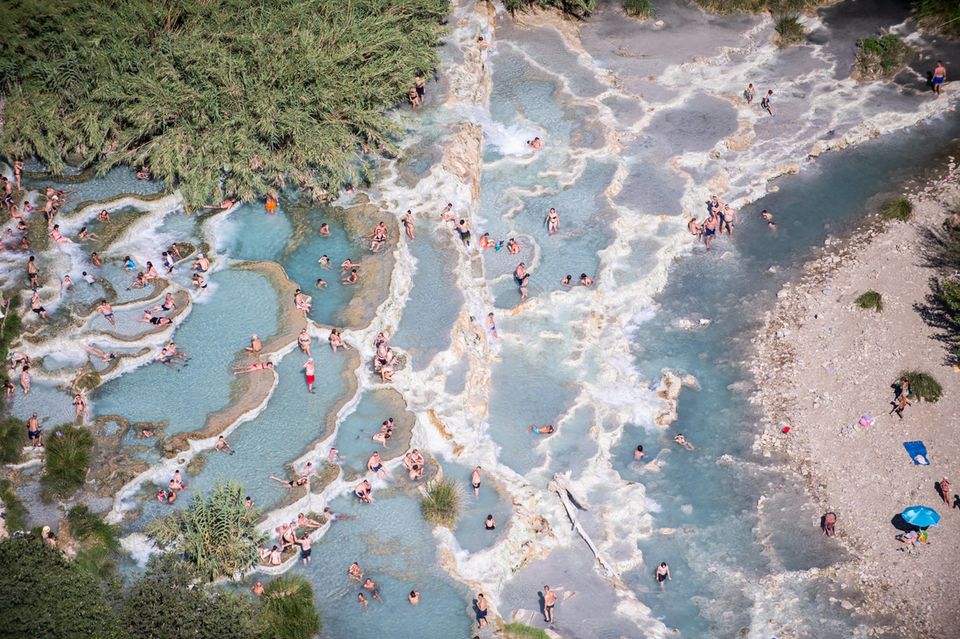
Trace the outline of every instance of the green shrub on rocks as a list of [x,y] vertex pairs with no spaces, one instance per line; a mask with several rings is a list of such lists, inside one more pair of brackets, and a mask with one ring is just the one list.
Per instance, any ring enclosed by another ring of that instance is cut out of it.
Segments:
[[452,528],[456,525],[456,521],[459,515],[462,499],[462,492],[459,486],[450,480],[445,478],[435,480],[429,483],[426,488],[426,495],[422,498],[421,505],[422,513],[425,519],[432,524]]
[[26,433],[27,431],[25,423],[18,419],[13,417],[8,417],[0,420],[0,464],[10,464],[17,463],[21,460],[23,447],[27,444]]
[[960,36],[960,3],[955,0],[915,0],[913,4],[913,10],[923,28],[949,36],[955,37]]
[[881,208],[879,213],[881,218],[885,220],[889,220],[908,221],[912,215],[913,207],[910,201],[902,197],[896,197],[886,201]]
[[321,620],[315,606],[313,589],[311,584],[304,576],[297,575],[279,577],[269,583],[260,599],[260,612],[263,629],[260,639],[311,639],[317,635],[321,626]]
[[873,310],[879,313],[883,311],[883,305],[881,293],[871,290],[860,295],[855,301],[856,305],[862,309],[867,310]]
[[27,510],[17,496],[11,481],[4,479],[0,479],[0,501],[3,505],[4,513],[4,518],[8,534],[18,530],[25,530],[27,526]]
[[865,37],[858,40],[856,44],[856,52],[855,75],[858,79],[865,80],[888,79],[896,75],[912,58],[914,54],[913,49],[898,36],[893,34],[887,34],[879,37]]
[[555,8],[571,16],[582,19],[590,16],[596,7],[596,0],[504,0],[504,6],[511,14],[521,11],[532,6],[537,6],[541,8],[546,8],[550,7]]
[[648,18],[652,16],[654,12],[652,4],[650,0],[623,0],[623,7],[626,14],[633,17],[640,18]]
[[942,395],[942,388],[935,378],[927,373],[915,371],[907,371],[900,374],[901,379],[905,377],[908,381],[910,386],[910,397],[932,403],[938,402]]
[[256,565],[258,558],[258,547],[267,539],[256,527],[258,512],[246,507],[244,493],[239,482],[218,483],[207,497],[198,493],[193,494],[189,507],[172,513],[149,523],[145,531],[161,548],[177,551],[209,581],[244,573]]
[[503,626],[502,633],[506,639],[549,639],[549,635],[544,630],[524,624],[520,622],[512,622]]
[[70,425],[62,425],[52,430],[47,430],[44,435],[45,469],[41,479],[41,494],[44,499],[50,501],[56,498],[68,498],[78,491],[85,483],[91,460],[94,437],[87,429]]
[[780,46],[786,46],[799,43],[803,41],[805,33],[805,29],[799,21],[799,17],[795,15],[780,16],[776,21],[775,29],[779,37],[779,42]]

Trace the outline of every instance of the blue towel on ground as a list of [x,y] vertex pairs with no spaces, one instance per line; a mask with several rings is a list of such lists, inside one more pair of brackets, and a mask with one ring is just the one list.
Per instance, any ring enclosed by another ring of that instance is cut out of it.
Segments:
[[909,442],[904,442],[903,445],[906,451],[915,465],[929,465],[930,462],[927,456],[927,451],[923,441],[911,441]]

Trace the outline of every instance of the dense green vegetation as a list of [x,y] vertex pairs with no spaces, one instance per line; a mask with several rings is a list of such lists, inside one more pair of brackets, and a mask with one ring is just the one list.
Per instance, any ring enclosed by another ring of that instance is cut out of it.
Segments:
[[623,7],[626,14],[633,17],[642,18],[647,18],[653,15],[654,9],[650,0],[623,0]]
[[880,210],[880,217],[885,220],[891,220],[908,221],[912,215],[913,207],[910,201],[902,197],[896,197],[888,200],[884,203]]
[[94,438],[90,431],[84,428],[65,424],[44,433],[45,469],[41,479],[42,495],[45,500],[61,499],[70,497],[83,487],[90,464]]
[[857,297],[855,304],[862,309],[867,310],[873,310],[877,312],[882,312],[883,308],[882,295],[876,291],[870,290]]
[[941,330],[939,337],[947,346],[949,363],[960,364],[960,279],[957,275],[960,270],[960,225],[948,221],[939,229],[926,231],[926,262],[938,271],[938,276],[931,279],[931,292],[922,311],[925,318],[930,324]]
[[803,27],[796,15],[787,15],[777,18],[775,25],[775,29],[779,37],[779,42],[780,46],[786,46],[802,42],[805,32]]
[[503,626],[502,633],[507,639],[549,639],[549,636],[544,630],[524,624],[520,622],[512,622]]
[[280,577],[270,582],[266,587],[261,599],[262,625],[264,629],[262,639],[312,639],[320,630],[320,618],[315,608],[312,585],[305,577],[298,575]]
[[429,483],[426,488],[426,493],[421,501],[422,514],[427,521],[433,524],[452,528],[456,525],[456,521],[459,514],[462,500],[462,492],[459,486],[449,479],[444,478],[435,480]]
[[211,581],[221,577],[231,577],[245,572],[257,564],[259,547],[265,540],[265,536],[256,529],[257,511],[246,507],[244,493],[239,483],[232,482],[217,484],[207,497],[201,494],[194,494],[189,507],[150,522],[145,532],[162,548],[173,550],[182,555],[206,579]]
[[766,11],[775,16],[793,15],[798,16],[805,8],[819,4],[818,0],[694,0],[700,7],[707,11],[724,14],[735,13],[753,13]]
[[858,40],[856,44],[856,58],[855,71],[859,79],[870,80],[874,79],[889,78],[897,74],[911,59],[914,51],[898,36],[893,34],[887,34],[879,37],[865,37]]
[[[3,298],[1,309],[5,316],[0,320],[0,361],[8,362],[10,354],[9,350],[12,343],[20,335],[22,322],[21,317],[15,309],[20,307],[21,301],[19,294],[15,294],[9,299]],[[0,385],[9,380],[8,366],[0,366]],[[5,401],[5,394],[0,394],[0,409]]]
[[5,479],[0,479],[0,501],[4,506],[4,516],[7,532],[11,533],[18,530],[25,530],[27,525],[26,520],[27,514],[27,510],[17,496],[11,482]]
[[258,623],[249,596],[214,587],[189,587],[199,576],[192,566],[171,555],[162,555],[151,559],[146,574],[130,587],[120,607],[120,615],[127,625],[125,629],[129,636],[150,639],[201,637],[213,639],[250,639],[257,636]]
[[18,419],[13,417],[7,417],[0,420],[0,464],[8,464],[17,463],[21,460],[23,447],[27,444],[26,427],[25,423]]
[[510,13],[514,13],[533,6],[544,8],[552,7],[574,17],[581,18],[586,18],[592,13],[596,6],[596,0],[504,0],[504,5]]
[[367,168],[357,158],[362,146],[392,154],[397,127],[384,112],[404,99],[417,74],[427,73],[437,65],[436,47],[448,6],[448,0],[264,0],[253,5],[243,0],[208,2],[133,0],[12,0],[4,4],[4,29],[0,30],[0,90],[6,101],[0,153],[8,157],[39,157],[58,173],[67,161],[102,172],[118,164],[149,166],[154,176],[180,188],[188,203],[196,205],[235,195],[248,199],[292,183],[318,194],[364,177]]
[[[268,583],[264,594],[257,603],[247,593],[214,586],[196,585],[201,576],[192,565],[169,553],[151,558],[145,573],[123,590],[114,568],[100,574],[88,570],[79,559],[70,562],[60,550],[46,545],[37,535],[29,534],[0,542],[0,589],[4,594],[0,639],[30,637],[49,639],[312,639],[320,629],[320,620],[314,605],[312,587],[301,577],[283,577]],[[84,514],[83,520],[95,519],[96,515]]]
[[914,0],[913,9],[921,24],[926,29],[942,33],[946,35],[956,37],[960,36],[960,3],[955,0]]
[[933,376],[927,373],[915,371],[905,371],[900,374],[900,379],[905,378],[909,381],[910,391],[910,398],[933,403],[937,402],[942,395],[942,387]]
[[0,625],[0,638],[42,637],[46,639],[121,639],[116,611],[110,603],[107,591],[91,581],[89,574],[73,562],[67,560],[59,550],[49,547],[33,534],[0,541],[0,592],[3,592],[3,619]]

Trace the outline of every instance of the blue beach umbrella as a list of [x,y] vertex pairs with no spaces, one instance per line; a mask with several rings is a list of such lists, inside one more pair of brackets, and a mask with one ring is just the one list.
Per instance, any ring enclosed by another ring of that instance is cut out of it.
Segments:
[[919,528],[924,528],[937,525],[941,518],[940,514],[928,507],[916,505],[906,508],[901,514],[902,518],[908,523]]

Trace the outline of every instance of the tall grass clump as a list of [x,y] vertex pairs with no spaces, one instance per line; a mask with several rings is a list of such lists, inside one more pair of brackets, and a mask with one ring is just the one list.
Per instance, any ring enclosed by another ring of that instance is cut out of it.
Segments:
[[66,519],[71,535],[80,542],[90,542],[100,544],[110,550],[118,551],[120,547],[119,538],[119,531],[116,527],[105,522],[102,516],[91,511],[86,504],[78,504],[68,511]]
[[4,517],[8,534],[18,530],[27,530],[27,510],[17,496],[11,481],[4,479],[0,479],[0,502],[2,502],[4,509]]
[[25,423],[18,419],[13,417],[7,417],[0,420],[0,464],[7,464],[18,463],[22,457],[22,449],[27,444],[26,433],[26,427]]
[[898,36],[893,34],[886,34],[879,37],[868,37],[860,38],[856,44],[856,52],[855,75],[861,80],[872,80],[890,78],[897,74],[913,58],[914,50]]
[[208,496],[194,494],[189,507],[150,522],[145,532],[162,548],[177,551],[195,567],[201,576],[210,581],[243,573],[256,565],[258,558],[258,548],[267,538],[256,529],[257,511],[246,508],[244,492],[239,482],[218,483]]
[[584,19],[590,16],[596,7],[596,0],[504,0],[504,7],[512,14],[534,6],[544,8],[555,8],[570,16],[580,19]]
[[[0,362],[7,362],[9,358],[10,347],[15,339],[20,335],[22,326],[22,319],[20,315],[15,309],[19,308],[21,301],[19,294],[14,294],[10,299],[0,297],[0,308],[4,315],[0,320]],[[0,383],[4,383],[9,380],[8,366],[0,366]],[[4,395],[0,394],[0,409],[4,402]],[[0,65],[4,64],[0,60]]]
[[941,33],[947,36],[960,37],[960,3],[955,0],[915,0],[912,5],[914,12],[923,28],[930,31]]
[[5,124],[0,135],[0,154],[10,158],[37,157],[58,175],[70,164],[104,173],[115,165],[148,166],[155,178],[179,188],[189,206],[220,202],[226,195],[250,200],[268,191],[296,185],[319,197],[370,176],[370,164],[356,161],[368,148],[371,153],[397,154],[401,128],[387,111],[405,100],[417,74],[429,74],[438,64],[437,48],[449,7],[449,0],[263,0],[252,5],[245,0],[222,0],[215,2],[157,2],[150,0],[63,2],[6,2],[3,14],[5,24],[18,26],[0,30],[0,92],[5,98]]
[[910,201],[902,197],[896,197],[888,200],[883,204],[879,213],[882,220],[889,220],[908,221],[912,215],[913,207]]
[[299,575],[280,576],[269,583],[260,599],[259,613],[263,628],[260,639],[311,639],[317,635],[321,626],[321,620],[315,605],[312,584],[304,577]]
[[462,499],[462,492],[460,486],[447,478],[434,480],[426,486],[426,492],[421,501],[422,514],[428,522],[449,528],[453,528],[459,515]]
[[623,7],[626,14],[633,17],[640,18],[648,18],[652,16],[654,11],[651,0],[623,0]]
[[922,401],[933,403],[937,402],[942,396],[942,388],[935,378],[928,373],[915,371],[906,371],[901,373],[900,378],[905,378],[909,381],[911,398],[916,398]]
[[502,633],[506,639],[549,639],[549,636],[544,630],[524,624],[520,622],[512,622],[503,626]]
[[65,424],[58,427],[52,432],[48,431],[44,437],[45,453],[45,469],[41,479],[41,494],[44,499],[50,501],[56,498],[68,498],[83,487],[90,464],[94,439],[93,435],[86,429]]
[[779,37],[779,45],[786,46],[796,44],[802,42],[805,34],[805,29],[799,21],[799,16],[795,15],[786,15],[778,17],[775,24],[775,29]]
[[855,299],[855,304],[862,309],[867,310],[873,310],[876,312],[882,312],[883,308],[882,295],[874,290],[869,290]]

